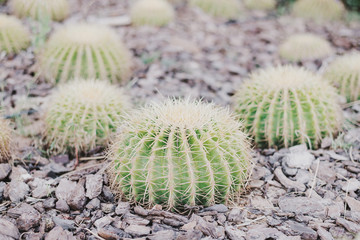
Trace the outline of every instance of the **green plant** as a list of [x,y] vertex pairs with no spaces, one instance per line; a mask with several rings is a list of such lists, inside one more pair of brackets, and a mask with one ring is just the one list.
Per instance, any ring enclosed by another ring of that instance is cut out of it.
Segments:
[[0,163],[7,162],[11,157],[11,133],[12,131],[8,123],[8,122],[1,118],[0,119]]
[[53,98],[48,107],[45,118],[46,126],[46,139],[54,153],[63,153],[67,150],[73,151],[74,149],[85,152],[99,146],[103,146],[107,144],[117,129],[124,113],[129,109],[129,103],[128,99],[121,90],[114,87],[109,82],[90,80],[77,80],[61,86],[57,93],[54,94]]
[[126,82],[129,76],[131,67],[131,56],[129,52],[119,39],[113,30],[104,26],[85,24],[77,24],[65,26],[54,33],[46,44],[44,50],[39,57],[39,71],[49,81],[53,83],[60,83],[65,82],[74,78],[91,78],[111,81],[112,83],[121,82]]
[[53,20],[58,21],[62,21],[68,16],[69,12],[69,5],[68,0],[10,0],[9,4],[11,9],[14,14],[21,18],[26,17],[30,17],[36,19],[41,19],[44,15],[48,16]]
[[131,19],[133,24],[138,26],[145,25],[162,26],[166,25],[173,20],[174,16],[174,11],[172,6],[165,0],[139,0],[132,6],[131,13]]
[[323,22],[333,20],[338,20],[342,18],[345,12],[344,5],[340,1],[334,0],[298,0],[293,6],[292,12],[295,16],[308,19],[311,19],[317,22]]
[[292,61],[310,60],[323,58],[328,56],[332,54],[333,52],[332,48],[329,42],[321,37],[314,34],[308,33],[303,33],[301,34],[296,34],[289,37],[283,42],[279,48],[279,53],[281,57],[287,60]]
[[169,100],[162,104],[153,104],[137,111],[126,120],[123,129],[111,147],[109,158],[112,162],[108,169],[112,189],[122,197],[148,206],[160,204],[169,209],[176,210],[182,210],[186,204],[192,206],[199,204],[207,206],[216,203],[230,202],[236,198],[246,183],[252,165],[249,146],[246,135],[241,131],[241,124],[233,118],[227,109],[218,108],[213,105],[189,100]]
[[249,9],[258,10],[271,10],[276,8],[276,0],[244,0],[244,2],[245,6]]
[[237,0],[220,0],[222,1],[216,0],[190,0],[191,5],[200,8],[205,12],[216,17],[233,18],[235,18],[240,14],[241,10],[241,5],[239,1]]
[[28,47],[30,43],[30,35],[26,28],[22,24],[17,18],[10,16],[0,14],[0,50],[11,54],[20,52],[19,51]]
[[347,8],[352,11],[360,11],[360,1],[358,0],[342,0],[342,1]]
[[305,143],[314,148],[318,147],[324,137],[335,135],[341,126],[342,118],[341,110],[338,100],[338,96],[335,89],[319,76],[312,73],[302,68],[291,66],[282,66],[260,71],[251,75],[251,76],[240,88],[237,92],[234,98],[234,107],[240,119],[244,121],[245,126],[256,142],[261,148],[271,147],[280,148]]
[[347,101],[348,102],[360,100],[360,53],[352,53],[339,57],[334,61],[330,64],[325,72],[324,77],[332,83],[338,88],[341,95],[346,97]]

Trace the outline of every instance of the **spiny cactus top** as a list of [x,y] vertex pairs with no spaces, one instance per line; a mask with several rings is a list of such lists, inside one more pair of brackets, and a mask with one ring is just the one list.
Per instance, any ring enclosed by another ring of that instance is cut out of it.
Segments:
[[341,19],[345,11],[344,6],[341,1],[335,0],[298,0],[293,6],[292,11],[295,16],[308,19],[311,19],[317,22],[323,22],[331,20],[337,20]]
[[220,0],[222,1],[216,0],[190,0],[191,5],[201,8],[204,11],[216,17],[232,18],[236,18],[239,14],[241,10],[241,6],[239,1],[237,0]]
[[275,9],[276,5],[276,0],[245,0],[244,3],[247,8],[257,10],[270,10]]
[[323,58],[328,56],[332,54],[333,52],[332,48],[329,42],[321,37],[314,34],[308,33],[303,33],[301,34],[297,34],[293,35],[286,39],[284,43],[279,47],[279,53],[281,57],[290,61],[310,60]]
[[283,66],[260,71],[251,75],[251,76],[240,88],[237,92],[234,99],[234,107],[240,119],[244,121],[246,127],[256,143],[262,148],[271,147],[280,148],[305,143],[311,145],[311,147],[316,148],[324,137],[331,136],[337,132],[341,124],[341,110],[338,102],[338,96],[335,89],[327,82],[320,77],[304,69],[290,66]]
[[60,87],[59,91],[55,93],[46,113],[46,137],[50,147],[54,153],[63,153],[67,150],[73,151],[76,147],[80,151],[87,151],[93,149],[97,146],[103,146],[108,143],[116,130],[123,115],[129,107],[129,103],[128,99],[121,90],[104,81],[86,80],[76,80]]
[[116,34],[112,29],[102,26],[87,24],[77,24],[66,26],[58,30],[51,36],[40,57],[40,73],[44,75],[49,82],[56,83],[65,82],[74,78],[92,78],[104,80],[108,80],[112,82],[126,82],[129,76],[131,63],[131,57],[129,52],[122,43]]
[[62,21],[68,16],[69,12],[69,5],[68,0],[10,0],[9,4],[12,11],[19,17],[30,17],[36,19],[41,19],[45,17],[48,17],[53,20],[58,21]]
[[134,25],[145,25],[162,26],[166,25],[173,20],[174,16],[174,12],[173,8],[170,3],[165,0],[139,0],[132,6],[131,13],[131,19]]
[[210,205],[216,203],[221,203],[233,200],[243,188],[247,180],[251,166],[250,150],[246,135],[241,131],[241,124],[234,119],[227,109],[218,108],[213,105],[189,100],[170,100],[162,104],[152,104],[132,114],[111,147],[109,157],[112,163],[108,170],[112,189],[123,197],[141,204],[148,205],[161,204],[169,209],[180,210],[187,204],[192,206],[197,204],[202,205]]
[[21,21],[14,17],[0,14],[0,50],[9,53],[17,53],[21,50],[27,48],[30,44],[30,35],[26,28],[22,25]]
[[0,163],[8,161],[10,158],[11,152],[10,154],[11,144],[11,130],[8,124],[8,122],[3,119],[0,118]]
[[334,85],[338,87],[340,94],[346,97],[348,102],[360,100],[360,53],[352,53],[338,58],[333,62],[329,65],[325,73],[325,78],[331,81]]

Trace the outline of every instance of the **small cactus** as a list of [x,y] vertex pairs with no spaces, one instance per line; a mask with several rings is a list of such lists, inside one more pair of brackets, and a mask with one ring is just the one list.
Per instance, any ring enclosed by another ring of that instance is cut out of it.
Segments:
[[126,121],[122,130],[110,149],[109,158],[112,162],[108,170],[112,189],[126,199],[148,206],[159,204],[169,209],[180,210],[186,205],[208,205],[219,203],[230,202],[236,198],[243,188],[247,180],[252,165],[249,146],[246,135],[241,131],[241,124],[232,117],[227,109],[218,108],[213,105],[189,100],[170,100],[162,104],[153,104],[136,112]]
[[253,10],[271,10],[275,9],[276,5],[276,0],[245,0],[244,3],[247,8]]
[[22,25],[21,21],[14,17],[0,14],[0,50],[10,54],[18,53],[21,50],[27,48],[30,44],[30,35],[26,28]]
[[76,80],[61,86],[58,92],[54,94],[53,98],[47,110],[45,119],[46,125],[46,138],[53,153],[63,153],[67,150],[73,151],[75,149],[85,152],[95,148],[97,146],[103,146],[107,144],[113,135],[123,115],[129,106],[129,102],[121,90],[116,88],[108,83],[103,81],[87,80]]
[[292,12],[294,16],[313,20],[317,22],[324,22],[333,20],[337,20],[341,19],[345,12],[345,8],[341,1],[335,0],[298,0],[293,6]]
[[309,33],[304,33],[298,34],[293,35],[286,39],[284,43],[282,43],[279,49],[279,53],[281,57],[287,60],[292,61],[311,60],[323,58],[328,56],[332,54],[333,52],[332,48],[329,42],[319,36]]
[[339,57],[333,62],[329,65],[324,75],[325,79],[329,80],[339,89],[339,93],[343,96],[345,96],[348,102],[360,100],[360,53],[353,53]]
[[11,133],[12,131],[8,123],[8,122],[3,119],[0,118],[0,163],[6,162],[10,159],[11,153]]
[[316,148],[324,137],[336,134],[340,127],[342,118],[340,106],[338,102],[338,96],[335,89],[319,76],[301,68],[290,66],[283,66],[265,70],[252,74],[250,78],[240,88],[235,95],[234,100],[234,107],[239,116],[239,119],[244,121],[245,126],[254,139],[260,148],[272,147],[281,148],[305,143],[312,147]]
[[239,14],[241,11],[241,5],[239,1],[237,0],[192,0],[190,1],[191,5],[198,7],[204,11],[205,12],[213,16],[217,17],[232,18],[236,18]]
[[170,3],[165,0],[139,0],[132,6],[131,13],[131,19],[133,24],[139,26],[143,25],[162,26],[166,25],[174,19],[174,12],[173,8]]
[[9,4],[11,9],[14,14],[21,18],[26,17],[30,17],[38,20],[46,16],[53,20],[58,21],[62,21],[68,16],[69,12],[69,5],[68,0],[10,0]]
[[40,56],[39,72],[44,75],[47,80],[53,83],[62,83],[75,78],[98,79],[111,81],[112,83],[119,82],[126,82],[129,76],[131,64],[131,58],[129,52],[121,42],[113,30],[104,26],[85,24],[78,24],[63,27],[54,33],[50,38]]

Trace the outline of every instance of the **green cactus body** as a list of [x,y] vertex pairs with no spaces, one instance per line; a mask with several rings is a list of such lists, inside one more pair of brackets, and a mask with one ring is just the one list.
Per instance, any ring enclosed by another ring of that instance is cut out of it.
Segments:
[[341,124],[341,110],[337,101],[338,97],[336,90],[320,77],[304,69],[290,66],[271,68],[254,74],[243,84],[237,92],[234,98],[234,107],[241,120],[243,120],[246,128],[259,146],[263,148],[270,147],[280,148],[305,143],[315,148],[319,145],[322,139],[326,136],[331,136],[337,132]]
[[348,102],[360,100],[360,53],[352,53],[338,58],[330,64],[324,74],[325,78],[335,85],[339,89],[339,93],[346,98]]
[[58,92],[54,94],[46,113],[46,138],[54,153],[63,153],[69,150],[73,152],[75,148],[81,151],[88,151],[98,146],[104,146],[110,141],[116,130],[123,115],[129,107],[129,103],[127,98],[120,89],[115,88],[106,82],[90,80],[78,80],[61,86]]
[[30,44],[30,34],[22,24],[21,21],[14,17],[0,14],[0,50],[11,54],[20,52],[20,50],[27,48]]
[[222,1],[216,0],[190,0],[191,5],[198,7],[204,11],[205,12],[213,16],[218,17],[231,18],[235,18],[240,15],[241,9],[241,5],[239,1],[237,0],[220,0]]
[[333,0],[297,0],[293,6],[292,12],[294,16],[313,20],[317,22],[324,22],[332,20],[338,20],[342,18],[345,12],[345,8],[341,1]]
[[108,27],[88,24],[79,24],[75,25],[69,25],[62,28],[55,32],[50,38],[43,52],[40,57],[40,73],[44,75],[49,82],[56,83],[62,83],[75,78],[97,79],[108,80],[114,83],[119,82],[123,83],[127,81],[130,73],[131,63],[130,53],[121,42],[114,31]]
[[9,160],[11,155],[11,130],[9,125],[8,122],[2,119],[0,119],[0,164]]
[[276,0],[245,0],[244,2],[245,6],[249,9],[256,10],[271,10],[276,8]]
[[112,187],[120,196],[144,205],[161,204],[169,209],[182,210],[186,204],[190,206],[229,202],[235,199],[243,188],[247,180],[251,166],[251,160],[249,146],[246,135],[241,131],[241,125],[229,113],[226,109],[217,108],[213,105],[183,100],[173,100],[160,105],[154,104],[132,114],[111,147],[109,158],[112,162],[108,170]]
[[166,25],[174,19],[175,14],[172,5],[165,0],[139,0],[132,6],[131,13],[131,19],[133,24],[139,26],[143,25],[162,26]]

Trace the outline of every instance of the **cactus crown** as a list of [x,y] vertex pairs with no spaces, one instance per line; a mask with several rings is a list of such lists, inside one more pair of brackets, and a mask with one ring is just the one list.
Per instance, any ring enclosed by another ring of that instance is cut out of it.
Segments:
[[82,151],[87,151],[93,149],[97,146],[103,146],[108,143],[111,138],[114,134],[118,125],[121,120],[123,115],[129,107],[129,102],[127,98],[120,89],[115,88],[106,82],[91,80],[78,80],[61,86],[58,92],[54,94],[53,98],[46,113],[46,134],[48,143],[55,153],[62,153],[69,149],[71,152],[75,148]]
[[295,16],[308,19],[311,19],[317,22],[323,22],[331,20],[340,20],[343,15],[345,11],[344,6],[341,1],[333,0],[298,0],[293,6],[292,12]]
[[333,62],[329,65],[325,73],[325,78],[333,83],[338,88],[341,95],[346,97],[348,102],[360,100],[360,53],[352,53],[338,58]]
[[239,1],[237,0],[220,0],[222,1],[216,0],[192,0],[190,1],[191,5],[201,8],[204,12],[205,12],[213,16],[218,17],[230,18],[234,18],[238,16],[241,10],[241,5]]
[[30,17],[36,19],[40,19],[44,17],[44,16],[48,17],[53,20],[58,21],[62,21],[68,16],[69,12],[69,5],[68,0],[11,0],[9,4],[12,11],[19,17]]
[[325,57],[331,55],[333,51],[331,46],[329,42],[319,36],[313,34],[307,33],[297,34],[293,35],[286,39],[284,43],[279,47],[279,53],[281,57],[290,61],[308,60],[313,59],[317,59]]
[[0,50],[4,51],[8,53],[18,53],[19,51],[28,47],[30,43],[30,37],[29,33],[19,20],[14,17],[1,14],[0,15]]
[[174,16],[174,12],[173,8],[170,3],[164,0],[139,0],[132,6],[131,13],[131,17],[133,24],[140,26],[141,25],[145,25],[162,26],[166,25],[173,20]]
[[247,8],[257,10],[271,10],[275,8],[276,6],[276,0],[245,0],[244,3]]
[[11,130],[9,125],[8,122],[3,119],[0,118],[0,163],[5,162],[9,160],[11,155],[11,134],[12,130]]
[[169,209],[180,210],[187,204],[192,206],[197,204],[206,205],[234,200],[243,188],[248,177],[251,165],[249,146],[246,135],[241,131],[241,124],[232,117],[227,109],[218,108],[213,105],[189,100],[170,100],[162,104],[156,104],[150,105],[132,114],[111,147],[109,158],[113,162],[108,170],[113,191],[119,192],[121,197],[146,205],[161,204]]
[[131,59],[129,51],[123,45],[113,30],[107,27],[87,24],[80,24],[76,25],[70,25],[60,29],[52,35],[45,47],[44,51],[40,57],[40,72],[50,81],[54,83],[65,82],[74,78],[84,78],[108,80],[112,82],[126,81],[129,75],[131,66]]
[[264,70],[254,74],[243,84],[236,94],[234,107],[240,118],[245,121],[245,126],[253,137],[255,142],[261,147],[288,147],[293,145],[305,143],[316,148],[325,136],[331,136],[337,132],[341,124],[341,110],[337,101],[338,97],[336,90],[320,77],[304,69],[290,66],[284,66]]

